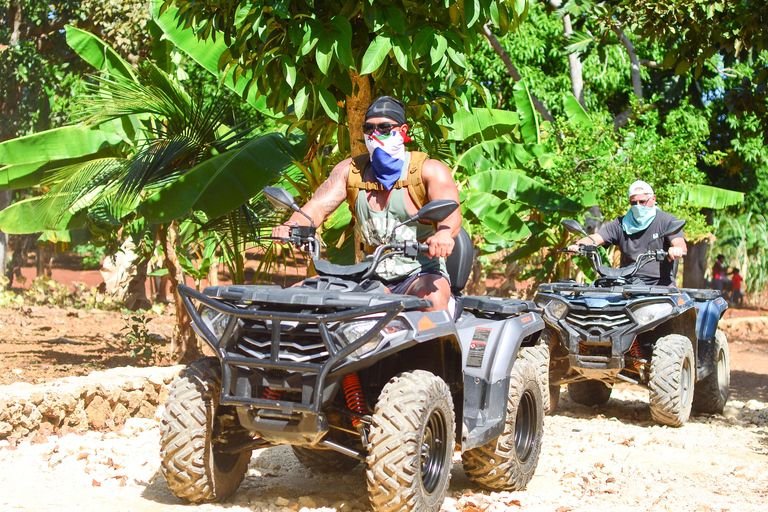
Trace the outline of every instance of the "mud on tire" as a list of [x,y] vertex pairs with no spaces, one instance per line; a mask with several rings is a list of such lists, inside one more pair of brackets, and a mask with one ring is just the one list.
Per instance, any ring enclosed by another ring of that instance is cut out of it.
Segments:
[[673,334],[662,337],[656,341],[653,350],[649,383],[649,397],[651,414],[654,420],[662,424],[676,427],[684,425],[690,416],[692,404],[696,366],[694,360],[693,350],[690,340],[682,335]]
[[418,370],[402,373],[389,381],[381,392],[372,419],[369,438],[370,442],[366,473],[369,493],[374,512],[410,511],[435,512],[439,510],[444,500],[448,487],[455,444],[455,421],[452,398],[447,384],[440,378],[429,372]]
[[247,432],[239,426],[233,410],[219,407],[221,379],[219,361],[214,358],[205,358],[192,363],[184,369],[172,384],[161,423],[161,469],[170,490],[178,497],[187,502],[194,503],[220,501],[232,495],[240,485],[247,471],[251,450],[232,454],[221,452],[222,444],[217,437],[235,443],[250,439]]
[[694,391],[692,409],[697,412],[715,414],[722,414],[729,395],[730,378],[729,351],[725,334],[718,329],[715,336],[714,364],[716,368],[714,372],[695,384]]
[[544,414],[536,370],[529,362],[518,358],[513,367],[510,383],[504,431],[499,437],[483,446],[466,451],[461,455],[465,472],[472,481],[489,490],[522,490],[532,478],[537,466],[542,443]]
[[359,464],[359,460],[336,451],[323,449],[314,449],[301,446],[291,446],[294,454],[301,464],[306,467],[314,470],[326,472],[345,472],[351,470]]
[[560,385],[556,386],[550,385],[550,366],[551,348],[553,341],[552,337],[553,335],[549,329],[544,329],[539,340],[535,346],[521,348],[519,356],[533,365],[537,373],[537,379],[541,392],[543,409],[545,414],[553,414],[558,404],[560,393]]

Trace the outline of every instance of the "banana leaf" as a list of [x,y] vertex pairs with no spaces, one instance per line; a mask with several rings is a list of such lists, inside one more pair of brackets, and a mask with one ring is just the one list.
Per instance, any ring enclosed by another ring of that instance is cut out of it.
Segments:
[[515,99],[516,109],[520,116],[521,129],[524,141],[529,144],[540,144],[539,122],[531,96],[524,80],[522,80],[513,85],[513,94]]
[[[170,5],[161,15],[160,8],[163,2],[159,1],[152,1],[150,7],[152,17],[171,41],[208,71],[217,76],[226,87],[242,96],[245,89],[252,79],[253,71],[249,69],[244,71],[238,78],[236,84],[233,76],[234,70],[229,70],[223,78],[218,68],[219,57],[228,50],[223,33],[216,31],[215,37],[199,40],[192,29],[185,29],[179,25],[177,19],[178,9]],[[261,113],[270,117],[277,117],[278,115],[266,106],[266,98],[258,95],[257,87],[251,87],[244,99]]]
[[115,133],[108,133],[96,127],[87,127],[76,125],[49,130],[10,140],[0,143],[0,165],[12,165],[29,164],[54,160],[77,158],[95,153],[102,148],[120,143],[122,139]]
[[677,198],[678,204],[687,203],[691,204],[700,208],[721,209],[731,206],[734,206],[742,203],[744,199],[744,193],[714,187],[705,185],[693,185],[685,187]]
[[465,209],[470,211],[481,221],[483,226],[506,240],[523,240],[531,234],[528,228],[516,213],[515,207],[507,200],[503,200],[489,193],[473,190],[461,199]]
[[489,192],[499,191],[505,194],[510,201],[523,203],[543,213],[561,212],[578,212],[584,208],[582,204],[567,197],[561,195],[535,180],[513,170],[493,170],[477,173],[469,178],[470,185],[477,191]]
[[118,75],[135,80],[137,78],[131,65],[126,61],[110,46],[92,33],[68,25],[65,27],[67,44],[83,58],[87,62],[99,70],[106,71],[111,75]]
[[448,127],[448,140],[466,142],[474,140],[483,140],[487,141],[495,139],[516,129],[520,124],[520,119],[517,112],[494,109],[475,108],[470,110],[462,109],[455,113],[451,122],[442,123]]
[[303,154],[301,148],[295,146],[280,134],[270,134],[252,140],[239,149],[230,151],[210,159],[196,166],[179,178],[151,196],[138,207],[138,211],[146,217],[149,222],[164,223],[181,217],[194,210],[201,210],[210,218],[216,218],[230,212],[252,198]]
[[566,114],[567,114],[569,122],[576,126],[583,128],[592,128],[593,124],[588,114],[572,93],[568,93],[565,99],[564,105]]
[[80,229],[86,226],[87,213],[84,209],[75,214],[67,213],[57,222],[52,222],[52,217],[40,216],[40,202],[43,197],[35,197],[12,204],[0,212],[0,230],[9,234],[31,234],[46,231],[58,231]]

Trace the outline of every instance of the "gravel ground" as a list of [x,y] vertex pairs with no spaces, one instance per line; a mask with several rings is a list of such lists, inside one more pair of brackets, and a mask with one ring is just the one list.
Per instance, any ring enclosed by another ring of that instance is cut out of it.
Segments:
[[[556,415],[545,418],[546,435],[536,475],[523,492],[484,493],[465,478],[459,457],[456,453],[449,495],[443,506],[444,511],[481,512],[512,510],[559,512],[605,510],[609,508],[619,511],[765,511],[768,503],[768,403],[729,401],[724,416],[696,417],[680,429],[657,426],[650,419],[646,392],[638,388],[619,386],[606,406],[591,409],[572,403],[565,392]],[[170,493],[159,470],[159,422],[149,419],[129,419],[123,430],[36,438],[14,445],[0,441],[0,511],[75,511],[79,512],[128,511],[136,512],[197,511],[352,512],[370,510],[362,465],[344,475],[314,474],[299,464],[287,446],[254,451],[248,476],[229,503],[185,506]]]

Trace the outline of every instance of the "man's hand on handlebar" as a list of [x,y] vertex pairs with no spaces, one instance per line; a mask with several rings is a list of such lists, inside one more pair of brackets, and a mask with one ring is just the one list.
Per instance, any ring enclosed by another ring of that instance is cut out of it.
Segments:
[[453,251],[455,243],[452,237],[449,229],[440,229],[432,236],[427,239],[426,244],[430,247],[426,254],[430,257],[448,257]]
[[290,237],[290,227],[299,225],[298,222],[289,220],[282,224],[274,227],[272,231],[272,236],[278,238],[286,238],[286,239]]
[[668,257],[670,261],[672,261],[676,259],[682,258],[686,253],[682,248],[673,246],[668,249]]
[[572,244],[567,247],[567,251],[569,252],[578,253],[581,251],[581,244]]

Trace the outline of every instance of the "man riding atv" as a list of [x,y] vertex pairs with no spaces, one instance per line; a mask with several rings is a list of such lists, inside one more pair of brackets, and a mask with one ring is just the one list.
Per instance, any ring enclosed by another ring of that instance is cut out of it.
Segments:
[[[629,187],[629,198],[630,208],[627,214],[603,226],[596,234],[581,238],[567,248],[571,252],[579,252],[579,245],[616,245],[621,253],[620,267],[627,267],[635,263],[638,256],[646,251],[655,234],[662,232],[672,221],[678,220],[675,216],[663,211],[654,205],[656,197],[652,188],[648,183],[638,180]],[[646,284],[655,285],[674,285],[677,266],[675,260],[681,258],[687,251],[684,235],[681,231],[664,238],[664,249],[669,253],[669,258],[662,261],[655,261],[645,265],[635,275]]]
[[[368,107],[363,128],[368,154],[346,159],[336,165],[326,180],[302,209],[317,227],[346,200],[355,219],[355,229],[368,260],[377,247],[385,243],[393,226],[406,221],[428,202],[441,199],[459,202],[459,194],[449,168],[439,161],[427,158],[426,153],[406,151],[404,145],[408,140],[404,104],[390,96],[381,96]],[[444,259],[453,252],[454,239],[459,233],[462,221],[460,210],[456,209],[449,217],[435,225],[420,223],[415,229],[410,226],[402,226],[397,233],[399,240],[416,239],[429,245],[428,254],[421,254],[414,260],[394,258],[385,261],[375,272],[392,293],[412,295],[430,300],[434,306],[428,310],[447,309],[451,294],[450,285]],[[273,236],[287,238],[291,225],[310,225],[310,220],[296,211],[286,223],[273,229]]]

